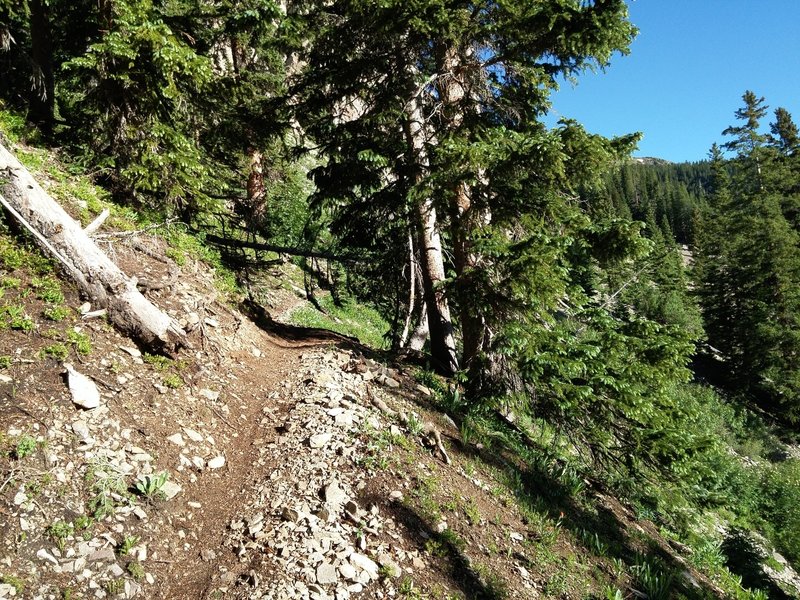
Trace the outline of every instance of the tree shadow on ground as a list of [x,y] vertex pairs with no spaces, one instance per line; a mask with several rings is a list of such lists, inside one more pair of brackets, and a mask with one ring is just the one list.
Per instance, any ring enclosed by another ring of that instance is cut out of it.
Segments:
[[[402,524],[406,529],[408,535],[420,550],[426,551],[432,561],[436,562],[442,569],[451,587],[462,592],[466,598],[477,600],[500,600],[508,597],[505,583],[501,578],[478,573],[469,557],[464,552],[465,542],[448,529],[443,532],[435,531],[420,514],[406,503],[391,503],[388,509],[396,523]],[[359,498],[366,505],[379,503],[382,499],[376,495]]]
[[[689,600],[697,600],[724,596],[709,579],[686,563],[663,537],[651,522],[639,519],[612,496],[603,493],[600,485],[585,480],[577,473],[570,474],[564,462],[556,458],[546,459],[549,454],[545,448],[536,448],[532,441],[526,440],[528,455],[540,453],[542,460],[522,460],[516,449],[507,444],[498,452],[496,448],[477,451],[482,461],[504,471],[511,484],[510,488],[524,512],[543,514],[560,528],[570,531],[577,542],[590,554],[613,561],[623,561],[631,578],[630,587],[640,593],[645,593],[637,578],[637,568],[645,562],[662,572],[664,578],[672,577],[671,589]],[[535,530],[528,533],[535,536]]]
[[732,529],[726,536],[721,548],[726,558],[726,565],[730,571],[741,577],[743,586],[753,589],[762,589],[771,600],[789,600],[793,597],[785,592],[771,579],[767,576],[762,567],[762,563],[765,557],[764,551],[746,531],[739,529]]

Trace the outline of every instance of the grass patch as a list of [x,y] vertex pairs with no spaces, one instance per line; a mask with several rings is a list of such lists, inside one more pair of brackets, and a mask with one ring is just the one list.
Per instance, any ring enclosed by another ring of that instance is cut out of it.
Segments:
[[32,318],[26,312],[24,307],[20,305],[4,305],[0,307],[0,329],[8,329],[17,330],[25,332],[30,332],[35,328],[35,324]]
[[43,348],[40,352],[40,356],[43,358],[51,358],[57,360],[65,360],[69,355],[69,349],[62,343],[54,343]]
[[310,306],[304,306],[291,313],[290,322],[299,326],[325,329],[356,338],[362,343],[376,349],[386,349],[388,344],[387,334],[389,330],[389,325],[374,308],[351,300],[344,302],[342,306],[336,306],[330,294],[319,297],[319,303],[328,314],[323,313]]

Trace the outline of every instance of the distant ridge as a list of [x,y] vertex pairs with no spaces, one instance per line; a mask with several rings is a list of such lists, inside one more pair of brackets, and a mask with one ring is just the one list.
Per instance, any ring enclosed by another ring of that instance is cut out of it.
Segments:
[[639,164],[646,164],[665,165],[674,164],[673,162],[668,160],[654,157],[632,157],[632,161]]

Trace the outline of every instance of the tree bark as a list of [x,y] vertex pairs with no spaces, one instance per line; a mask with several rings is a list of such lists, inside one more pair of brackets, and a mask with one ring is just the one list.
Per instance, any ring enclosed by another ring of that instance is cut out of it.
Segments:
[[4,146],[0,145],[0,200],[24,226],[30,229],[39,244],[59,261],[82,292],[98,307],[107,309],[110,319],[122,331],[148,349],[171,354],[186,343],[186,334],[174,320],[151,303],[138,291],[135,280],[127,277],[97,246],[73,219],[36,182],[30,173]]
[[408,239],[408,274],[409,278],[407,310],[403,329],[399,337],[399,347],[404,348],[407,344],[413,317],[415,307],[417,303],[416,282],[417,263],[413,241],[413,234],[409,232]]
[[[441,239],[438,227],[436,210],[431,197],[417,201],[416,207],[418,246],[420,250],[420,264],[422,276],[423,294],[427,310],[427,316],[431,353],[439,371],[448,376],[455,374],[458,368],[455,341],[451,316],[444,289],[445,273]],[[422,171],[427,162],[425,151],[425,136],[422,111],[417,97],[409,101],[404,127],[410,164],[416,166],[414,176],[418,184],[422,177]]]
[[[462,368],[467,369],[472,380],[481,368],[478,359],[486,348],[488,335],[485,318],[470,300],[475,291],[471,288],[471,271],[478,267],[479,259],[470,241],[473,233],[482,227],[488,216],[474,206],[471,195],[473,190],[465,181],[456,181],[452,190],[450,210],[450,234],[453,250],[453,259],[456,276],[456,289],[459,299],[459,315],[462,343]],[[442,106],[442,113],[449,130],[457,130],[463,123],[466,115],[475,110],[469,87],[468,71],[470,59],[469,50],[464,50],[465,56],[453,43],[444,43],[437,50],[438,71],[442,74],[438,79],[437,89]]]

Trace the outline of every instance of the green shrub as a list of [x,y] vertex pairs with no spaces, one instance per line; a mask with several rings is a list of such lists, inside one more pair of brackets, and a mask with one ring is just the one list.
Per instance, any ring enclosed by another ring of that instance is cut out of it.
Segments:
[[31,285],[36,291],[36,296],[41,300],[56,305],[64,302],[64,298],[60,284],[55,278],[48,277],[42,278],[32,278]]
[[67,339],[69,343],[71,343],[77,352],[82,355],[88,355],[92,350],[91,340],[89,338],[86,334],[71,329],[67,334]]
[[56,322],[59,322],[64,320],[71,316],[74,312],[69,307],[63,306],[52,306],[44,308],[43,315],[46,319]]
[[65,360],[69,355],[69,350],[63,343],[56,343],[46,347],[41,350],[40,355],[44,358],[52,358],[58,360]]

